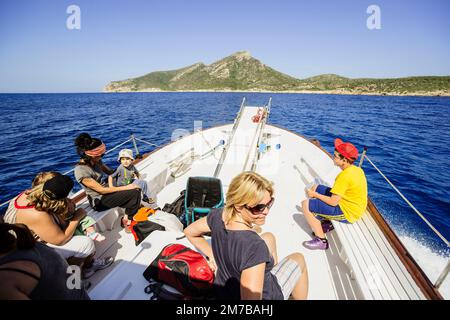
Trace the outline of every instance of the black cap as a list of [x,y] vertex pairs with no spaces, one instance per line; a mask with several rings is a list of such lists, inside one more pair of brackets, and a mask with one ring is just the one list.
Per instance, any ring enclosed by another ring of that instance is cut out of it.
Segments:
[[68,196],[74,185],[73,180],[68,176],[59,174],[44,183],[43,190],[50,199],[55,200],[59,200],[64,199]]

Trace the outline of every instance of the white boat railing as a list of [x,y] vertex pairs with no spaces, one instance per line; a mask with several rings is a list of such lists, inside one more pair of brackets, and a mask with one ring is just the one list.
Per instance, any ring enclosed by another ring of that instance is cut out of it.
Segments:
[[268,103],[265,107],[265,111],[263,113],[263,117],[261,120],[259,131],[259,134],[256,146],[259,149],[256,153],[252,162],[251,171],[255,171],[258,162],[261,156],[261,152],[259,148],[262,141],[263,134],[264,128],[267,122],[268,118],[270,114],[271,104],[272,98],[269,98],[269,102]]
[[240,121],[245,104],[246,98],[244,97],[241,104],[239,111],[235,120],[234,123],[233,127],[228,138],[228,140],[222,151],[222,152],[221,156],[217,165],[213,176],[217,178],[219,174],[226,156],[228,150],[236,130]]
[[[130,142],[132,142],[134,148],[136,153],[136,159],[138,159],[142,157],[140,154],[136,141],[149,145],[153,147],[159,147],[159,145],[152,143],[142,139],[138,138],[133,134],[130,137],[130,138],[108,150],[105,153],[105,155],[108,154],[124,145]],[[205,157],[209,155],[213,152],[215,151],[224,144],[223,141],[220,141],[219,144],[207,151],[203,154],[199,156],[200,159]],[[8,200],[3,203],[0,204],[0,208],[9,204],[14,198],[9,200]],[[71,169],[63,173],[65,175],[72,173],[74,170],[74,168]]]
[[[385,175],[371,160],[366,154],[367,152],[367,147],[365,147],[363,152],[359,163],[359,167],[361,167],[365,158],[373,167],[387,182],[399,195],[406,203],[431,229],[446,245],[448,247],[450,247],[450,242],[437,230],[419,210],[415,207]],[[450,261],[448,261],[447,265],[441,273],[434,285],[437,290],[441,286],[445,279],[448,275],[450,271]]]
[[[148,142],[137,138],[132,134],[130,138],[119,144],[111,149],[108,150],[104,153],[107,154],[130,142],[131,141],[133,141],[133,145],[135,146],[136,154],[136,158],[138,158],[139,153],[135,140],[138,140],[145,143],[155,146],[158,146],[150,143]],[[7,201],[1,204],[0,203],[0,208],[10,203],[13,199],[11,199]],[[74,171],[74,168],[63,173],[63,175],[66,175]]]

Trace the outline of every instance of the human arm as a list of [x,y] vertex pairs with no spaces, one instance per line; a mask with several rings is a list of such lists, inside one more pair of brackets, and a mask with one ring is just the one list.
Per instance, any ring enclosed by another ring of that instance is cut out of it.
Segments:
[[100,194],[107,194],[120,191],[136,189],[140,187],[134,184],[131,184],[124,186],[115,187],[105,186],[102,185],[92,178],[86,178],[88,177],[81,179],[81,183],[87,188],[91,189]]
[[320,194],[315,191],[318,186],[313,186],[312,190],[308,190],[308,195],[313,198],[316,198],[324,202],[329,205],[333,206],[337,206],[342,198],[346,193],[348,189],[351,184],[351,179],[348,178],[348,175],[345,175],[345,171],[339,174],[336,178],[333,186],[330,191],[332,195],[331,197]]
[[63,245],[71,239],[78,225],[80,220],[86,216],[86,213],[84,209],[80,208],[75,211],[73,216],[64,231],[61,228],[47,212],[39,211],[31,209],[24,211],[18,222],[26,224],[41,240],[57,246]]
[[203,217],[188,226],[188,227],[184,229],[184,233],[190,242],[200,251],[208,258],[210,267],[214,271],[217,269],[214,258],[212,248],[203,236],[206,233],[211,232],[207,222],[207,217]]
[[264,275],[266,263],[261,263],[252,267],[245,269],[241,272],[240,283],[240,295],[242,300],[261,300],[263,291],[264,279]]
[[308,196],[311,198],[316,198],[331,206],[337,206],[342,197],[336,194],[332,194],[332,196],[331,197],[324,195],[321,194],[315,191],[316,188],[313,185],[313,188],[309,189],[308,192]]
[[113,179],[112,175],[109,175],[108,178],[108,187],[110,187],[110,188],[114,186],[113,183]]

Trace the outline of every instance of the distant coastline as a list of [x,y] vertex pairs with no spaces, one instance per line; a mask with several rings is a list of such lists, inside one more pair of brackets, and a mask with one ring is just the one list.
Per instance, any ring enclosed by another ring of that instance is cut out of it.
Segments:
[[419,92],[407,93],[385,92],[381,93],[375,92],[357,92],[353,91],[333,90],[316,91],[300,90],[275,91],[265,90],[208,90],[204,89],[192,90],[177,90],[143,89],[145,90],[129,91],[101,91],[101,93],[159,93],[163,92],[172,93],[190,93],[188,92],[197,93],[208,93],[212,92],[223,93],[265,93],[288,94],[325,94],[348,95],[356,95],[379,96],[408,96],[421,97],[419,96],[428,97],[450,97],[450,92],[425,92],[421,93]]
[[298,79],[278,71],[253,58],[248,51],[241,51],[224,58],[209,65],[200,62],[177,70],[161,71],[152,72],[139,77],[110,82],[104,88],[103,92],[247,92],[270,93],[297,93],[320,94],[367,95],[390,96],[450,96],[450,76],[418,76],[410,77],[377,79],[379,78],[348,78],[334,74],[324,74],[304,79]]

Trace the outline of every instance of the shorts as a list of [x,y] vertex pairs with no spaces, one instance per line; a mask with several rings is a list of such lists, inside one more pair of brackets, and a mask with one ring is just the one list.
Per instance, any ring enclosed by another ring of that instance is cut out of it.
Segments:
[[[314,214],[317,219],[322,220],[332,220],[341,222],[345,223],[349,223],[345,217],[343,212],[339,206],[339,205],[335,206],[331,206],[322,201],[318,199],[309,199],[309,208],[310,212]],[[316,191],[320,194],[332,197],[331,188],[322,185],[318,185]]]
[[86,258],[91,255],[95,253],[95,245],[93,240],[87,236],[83,236],[79,235],[80,236],[73,236],[68,242],[63,245],[58,246],[48,243],[46,245],[52,248],[57,252],[65,259],[72,257],[77,258]]
[[284,299],[287,300],[293,291],[295,286],[299,280],[302,274],[301,268],[297,262],[289,258],[285,258],[280,262],[272,268],[271,272],[277,279],[277,281],[282,291]]

